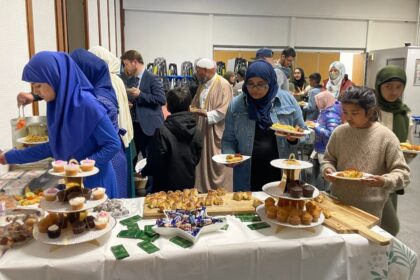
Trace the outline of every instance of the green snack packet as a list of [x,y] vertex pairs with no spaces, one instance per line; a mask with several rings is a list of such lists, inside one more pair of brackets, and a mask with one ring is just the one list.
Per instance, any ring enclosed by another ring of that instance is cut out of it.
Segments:
[[145,233],[141,230],[123,230],[118,233],[117,237],[122,238],[126,238],[141,239],[141,238],[144,234]]
[[140,242],[137,244],[138,246],[139,247],[149,254],[151,254],[160,250],[157,246],[152,243],[147,241],[142,241],[144,242]]
[[136,223],[141,220],[141,217],[139,215],[135,215],[135,216],[130,217],[120,221],[119,223],[126,226],[130,224],[132,224]]
[[246,225],[252,230],[257,230],[271,227],[268,223],[264,222],[260,222],[262,223],[257,223]]
[[135,230],[140,231],[140,229],[137,223],[138,222],[131,224],[129,224],[127,225],[127,229],[130,230]]
[[261,218],[258,216],[243,216],[241,217],[240,218],[241,222],[257,222],[261,221]]
[[129,255],[124,246],[120,244],[121,245],[116,245],[111,247],[111,250],[117,260],[123,259],[127,257],[129,257]]
[[153,229],[152,229],[154,225],[145,225],[144,227],[144,231],[148,236],[152,237],[157,234]]
[[188,248],[194,245],[194,243],[188,240],[178,236],[176,236],[172,238],[171,237],[170,241],[183,248]]

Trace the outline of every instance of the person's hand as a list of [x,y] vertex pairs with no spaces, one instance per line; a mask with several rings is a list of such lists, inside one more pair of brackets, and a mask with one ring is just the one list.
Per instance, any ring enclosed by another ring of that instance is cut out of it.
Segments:
[[4,165],[7,164],[7,159],[6,161],[5,153],[1,153],[3,154],[0,154],[0,164]]
[[141,92],[138,88],[134,87],[127,89],[127,91],[130,95],[131,97],[135,98],[139,96]]
[[133,103],[129,102],[128,105],[130,110],[133,106]]
[[17,96],[17,101],[18,107],[23,105],[24,106],[33,103],[34,99],[33,95],[31,93],[25,92],[20,92]]
[[329,182],[333,182],[337,180],[337,178],[331,176],[332,173],[334,172],[333,169],[329,168],[326,168],[324,171],[324,179]]
[[368,186],[371,187],[383,187],[385,183],[385,178],[382,176],[374,175],[360,181],[362,182]]

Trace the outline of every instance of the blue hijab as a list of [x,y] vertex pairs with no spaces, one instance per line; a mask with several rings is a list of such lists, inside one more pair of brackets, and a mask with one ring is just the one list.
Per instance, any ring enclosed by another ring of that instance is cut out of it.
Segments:
[[34,55],[24,68],[22,76],[22,80],[32,83],[46,83],[52,87],[55,92],[56,96],[54,100],[47,103],[47,119],[49,134],[49,144],[54,157],[61,160],[69,160],[82,146],[91,135],[99,122],[106,114],[105,110],[93,95],[93,88],[82,72],[68,54],[60,52],[55,52],[43,51]]
[[[276,74],[272,65],[267,62],[263,60],[257,60],[252,63],[249,67],[246,73],[245,81],[242,89],[245,94],[247,98],[248,107],[248,111],[250,119],[255,120],[260,128],[264,130],[268,128],[272,123],[270,116],[270,111],[272,104],[272,99],[276,96],[278,89],[277,78]],[[257,77],[261,78],[267,82],[269,86],[268,92],[263,98],[259,99],[255,99],[250,95],[246,86],[250,78],[254,78],[252,77]]]
[[[115,91],[114,90],[112,84],[108,66],[105,61],[88,51],[84,49],[79,48],[70,53],[71,58],[75,61],[90,82],[93,86],[96,97],[103,97],[107,99],[118,109],[118,103]],[[106,108],[108,111],[110,109]]]

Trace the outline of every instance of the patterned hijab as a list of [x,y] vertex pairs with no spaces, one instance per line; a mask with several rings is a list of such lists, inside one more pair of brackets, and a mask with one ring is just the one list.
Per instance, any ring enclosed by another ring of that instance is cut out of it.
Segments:
[[[272,123],[270,116],[270,110],[272,105],[272,101],[275,97],[278,91],[277,77],[273,67],[267,62],[263,60],[255,60],[249,67],[246,73],[245,81],[242,89],[246,96],[248,104],[248,111],[250,119],[255,120],[260,128],[266,130]],[[250,95],[246,86],[250,78],[254,77],[258,77],[264,80],[268,83],[269,88],[267,94],[263,98],[259,99],[255,99]]]
[[390,65],[383,68],[377,73],[375,85],[376,92],[378,103],[379,108],[383,111],[393,113],[393,131],[402,143],[407,140],[409,127],[409,119],[407,114],[410,110],[409,107],[404,104],[400,98],[393,102],[389,102],[384,99],[381,92],[380,87],[384,83],[392,81],[399,81],[403,83],[405,88],[406,82],[406,74],[404,70],[394,65]]
[[71,58],[75,61],[90,82],[93,86],[96,97],[103,97],[110,101],[115,106],[118,108],[118,103],[116,95],[112,85],[109,69],[107,64],[101,59],[90,52],[84,49],[79,48],[70,53]]
[[329,66],[329,70],[330,72],[333,67],[339,71],[339,75],[334,79],[329,78],[329,79],[326,85],[326,89],[332,93],[336,99],[339,97],[343,78],[344,78],[345,72],[345,68],[344,64],[339,61],[335,61]]
[[316,105],[319,110],[323,110],[334,105],[336,100],[332,93],[328,91],[322,91],[315,96],[315,99]]
[[96,99],[93,93],[93,88],[83,73],[67,53],[43,51],[34,55],[24,68],[22,76],[22,80],[32,83],[46,83],[52,87],[55,92],[56,96],[54,100],[47,103],[47,119],[49,134],[49,144],[54,158],[64,160],[69,160],[83,145],[93,132],[100,121],[106,114],[105,110]]

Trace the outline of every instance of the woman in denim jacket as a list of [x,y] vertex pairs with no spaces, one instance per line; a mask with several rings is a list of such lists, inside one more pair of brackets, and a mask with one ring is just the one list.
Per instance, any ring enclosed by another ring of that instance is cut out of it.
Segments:
[[252,155],[251,159],[240,164],[231,165],[234,169],[234,191],[260,191],[264,184],[281,179],[281,171],[271,166],[269,161],[279,158],[288,158],[291,152],[296,152],[294,145],[303,140],[289,136],[277,137],[269,127],[274,123],[280,122],[287,125],[305,127],[301,109],[293,96],[289,93],[278,88],[276,75],[272,66],[264,60],[257,60],[251,64],[247,72],[243,89],[243,93],[235,97],[230,104],[225,119],[225,129],[222,139],[222,153],[227,154],[239,153],[245,155]]

